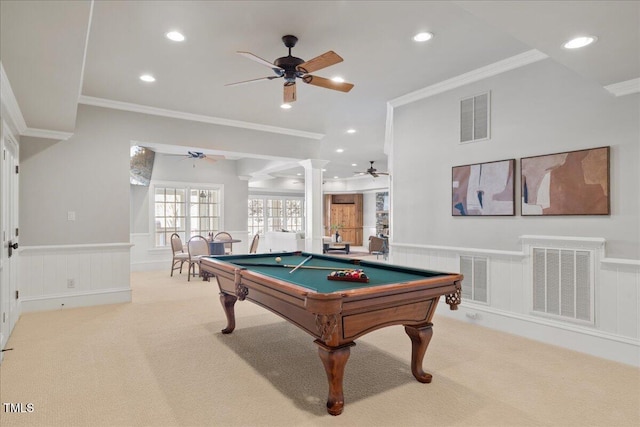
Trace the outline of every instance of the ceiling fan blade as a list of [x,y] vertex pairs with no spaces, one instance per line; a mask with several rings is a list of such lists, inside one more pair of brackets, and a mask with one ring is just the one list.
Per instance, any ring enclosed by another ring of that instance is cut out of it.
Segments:
[[344,82],[336,82],[332,80],[326,78],[315,76],[309,75],[305,75],[302,79],[304,82],[313,85],[344,92],[349,92],[354,86],[353,84]]
[[226,157],[222,155],[204,154],[203,155],[201,158],[202,159],[214,163],[212,162],[216,162],[219,160],[224,160],[225,158]]
[[225,84],[225,86],[231,86],[244,84],[251,83],[263,80],[270,80],[278,78],[281,78],[278,76],[267,76],[269,77],[264,77],[237,82],[233,83]]
[[296,101],[297,97],[296,86],[295,82],[291,84],[285,84],[284,87],[284,103],[290,103]]
[[325,53],[301,64],[297,68],[297,70],[307,73],[309,73],[325,68],[343,61],[343,58],[341,57],[333,51],[329,51]]
[[276,65],[257,56],[249,52],[238,51],[237,53],[245,57],[261,64],[270,68],[274,70],[280,70],[284,71],[285,70],[280,67],[276,66]]

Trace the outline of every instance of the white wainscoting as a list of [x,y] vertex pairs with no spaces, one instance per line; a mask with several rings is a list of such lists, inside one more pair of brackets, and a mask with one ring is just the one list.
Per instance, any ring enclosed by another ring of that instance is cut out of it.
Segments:
[[160,249],[152,247],[149,233],[134,233],[130,235],[130,239],[132,246],[130,263],[131,267],[131,271],[152,271],[165,269],[170,272],[172,256],[172,252],[170,247]]
[[[21,247],[19,251],[19,275],[18,280],[20,292],[21,311],[24,312],[127,302],[131,302],[130,271],[130,243],[115,243],[110,244],[61,245]],[[73,281],[71,288],[69,281]]]
[[[162,248],[158,248],[154,247],[152,238],[149,233],[130,233],[131,249],[131,258],[130,263],[131,267],[131,271],[147,271],[162,270],[166,269],[167,273],[170,272],[172,253],[170,247]],[[247,254],[253,236],[249,236],[247,230],[243,231],[228,231],[234,238],[242,241],[238,243],[233,243],[233,254]],[[263,242],[259,243],[258,252],[263,251]],[[182,243],[186,245],[187,241]]]
[[[614,259],[604,257],[604,239],[590,239],[565,237],[523,236],[523,251],[503,251],[486,249],[391,243],[390,263],[440,271],[456,272],[460,271],[459,258],[462,254],[485,257],[488,261],[488,305],[464,300],[457,311],[451,311],[443,300],[437,313],[498,330],[634,366],[640,366],[640,260]],[[585,325],[561,319],[547,317],[533,313],[530,288],[531,280],[529,246],[534,243],[554,247],[598,247],[601,255],[596,257],[595,274],[595,325]]]

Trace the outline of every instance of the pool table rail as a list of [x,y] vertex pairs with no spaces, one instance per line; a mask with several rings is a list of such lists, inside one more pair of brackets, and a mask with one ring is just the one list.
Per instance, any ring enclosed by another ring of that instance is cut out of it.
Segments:
[[[425,276],[416,280],[359,287],[328,292],[321,292],[237,265],[226,257],[216,258],[205,258],[201,260],[200,270],[204,277],[216,277],[219,286],[221,303],[227,318],[227,326],[221,331],[227,335],[235,329],[235,314],[234,307],[237,300],[250,300],[294,324],[314,337],[327,377],[329,388],[326,410],[333,415],[341,414],[344,405],[343,386],[344,368],[356,339],[372,331],[392,325],[403,325],[412,345],[411,371],[418,382],[429,383],[433,377],[424,371],[422,365],[424,356],[432,336],[432,322],[440,297],[444,295],[452,311],[460,302],[462,275],[455,273],[444,273],[398,267],[398,278],[407,272],[424,272]],[[366,267],[378,268],[378,263],[367,263]],[[386,265],[384,269],[392,272],[395,267]]]

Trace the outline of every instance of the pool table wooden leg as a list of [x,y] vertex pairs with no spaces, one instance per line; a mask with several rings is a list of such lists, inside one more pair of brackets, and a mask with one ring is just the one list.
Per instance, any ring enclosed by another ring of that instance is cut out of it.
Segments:
[[222,331],[223,334],[228,334],[232,332],[235,328],[235,313],[234,306],[238,298],[235,296],[221,292],[220,295],[220,300],[222,304],[227,320],[227,326]]
[[423,371],[422,365],[424,356],[433,334],[432,326],[431,322],[425,326],[417,327],[409,326],[405,325],[405,330],[412,342],[412,348],[411,369],[414,376],[420,383],[430,383],[432,379],[432,375]]
[[343,383],[344,370],[347,361],[350,355],[350,347],[356,344],[352,342],[339,347],[329,347],[319,340],[314,340],[319,348],[319,355],[324,367],[328,379],[329,389],[327,404],[326,404],[328,413],[332,415],[341,415],[344,406]]

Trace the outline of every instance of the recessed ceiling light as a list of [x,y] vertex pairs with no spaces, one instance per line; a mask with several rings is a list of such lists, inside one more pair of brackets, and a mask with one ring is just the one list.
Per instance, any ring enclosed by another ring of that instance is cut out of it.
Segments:
[[598,39],[594,36],[580,36],[582,37],[577,37],[563,44],[563,47],[569,49],[575,49],[579,48],[584,47],[593,43]]
[[156,80],[152,75],[148,74],[144,74],[139,77],[140,79],[141,80],[145,82],[153,82]]
[[280,106],[280,108],[287,110],[285,109],[291,109],[292,107],[292,105],[287,103],[285,103]]
[[185,39],[184,35],[177,31],[171,31],[167,33],[166,32],[166,37],[171,40],[173,41],[180,42],[185,40]]
[[323,168],[322,171],[322,172],[326,172],[328,170]]
[[303,174],[301,173],[297,173],[297,176],[301,176]]
[[348,128],[347,133],[352,134],[356,133],[356,130],[354,129],[349,129]]
[[422,32],[417,34],[413,37],[413,39],[414,41],[421,42],[427,41],[433,38],[433,34],[428,32]]
[[352,164],[350,165],[354,167],[358,165],[356,163],[352,163]]
[[334,77],[331,80],[338,83],[343,83],[345,81],[342,77],[338,76]]
[[338,176],[334,176],[334,179],[338,179],[339,177]]
[[338,153],[340,153],[344,152],[344,149],[340,148],[338,149],[336,149],[337,154]]

